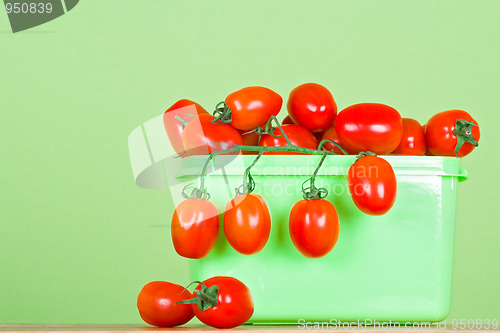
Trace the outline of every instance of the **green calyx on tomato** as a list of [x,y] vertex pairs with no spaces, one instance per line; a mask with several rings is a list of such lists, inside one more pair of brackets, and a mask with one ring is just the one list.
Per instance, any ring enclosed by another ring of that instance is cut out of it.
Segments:
[[454,133],[457,138],[457,143],[455,149],[455,156],[458,157],[458,153],[461,148],[466,142],[471,143],[474,147],[478,147],[478,142],[474,138],[472,134],[472,127],[477,125],[471,121],[467,121],[463,119],[457,119],[455,126]]
[[360,152],[356,157],[356,160],[358,160],[362,157],[367,156],[377,156],[377,154],[373,152],[369,151],[362,151],[364,152]]
[[210,195],[206,190],[207,189],[193,188],[192,190],[190,195],[189,195],[185,193],[186,189],[190,187],[190,185],[186,185],[188,186],[185,186],[181,194],[186,199],[192,199],[209,200],[211,196]]
[[[216,276],[211,278],[204,280],[202,284],[198,282],[198,286],[195,289],[194,293],[200,300],[190,300],[193,311],[196,317],[204,324],[217,328],[232,328],[242,325],[250,319],[254,311],[254,305],[251,293],[247,286],[242,282],[233,277],[225,276]],[[217,294],[215,288],[210,289],[210,287],[217,286]]]
[[179,300],[178,304],[197,304],[199,310],[205,311],[210,308],[215,307],[218,303],[218,298],[219,290],[218,286],[214,285],[208,288],[203,282],[199,281],[193,281],[188,287],[195,282],[201,286],[201,290],[195,290],[194,293],[197,297],[180,301]]
[[239,130],[251,130],[266,123],[269,116],[276,116],[280,111],[282,103],[282,98],[276,93],[270,89],[263,87],[248,87],[232,93],[228,96],[225,101],[219,102],[216,106],[212,123],[217,124],[225,124],[230,123]]
[[216,106],[214,113],[213,112],[214,118],[211,123],[218,124],[222,124],[231,123],[232,121],[232,111],[223,100],[216,105]]
[[[437,156],[448,156],[463,157],[469,154],[475,149],[476,145],[480,138],[480,129],[477,121],[466,111],[456,109],[440,112],[434,115],[427,121],[425,131],[425,137],[428,149],[431,154]],[[476,126],[469,126],[468,122],[473,122]],[[463,139],[458,138],[462,135]]]

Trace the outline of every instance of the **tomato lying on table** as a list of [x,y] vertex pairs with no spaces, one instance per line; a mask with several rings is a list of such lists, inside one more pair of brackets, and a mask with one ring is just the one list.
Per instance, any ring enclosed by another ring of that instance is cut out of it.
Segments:
[[289,232],[293,243],[300,253],[309,258],[318,258],[324,256],[330,252],[336,244],[339,233],[339,218],[336,209],[330,201],[323,199],[314,199],[310,200],[304,199],[299,201],[292,207],[289,218]]
[[231,116],[232,118],[231,125],[240,130],[250,130],[259,126],[264,127],[269,118],[278,114],[281,109],[283,100],[281,96],[269,88],[257,86],[253,86],[244,88],[232,93],[226,97],[225,102],[231,110]]
[[195,316],[191,305],[187,304],[177,304],[181,301],[194,297],[187,289],[179,285],[164,281],[154,281],[145,285],[140,292],[137,299],[137,308],[142,319],[148,324],[159,327],[170,327],[182,325],[186,323]]
[[219,230],[219,219],[217,209],[213,203],[207,200],[191,198],[183,201],[177,206],[172,216],[171,229],[173,244],[176,251],[181,256],[194,259],[199,259],[205,257],[211,250],[216,242]]
[[271,227],[271,218],[268,206],[263,198],[256,194],[251,193],[239,195],[229,201],[226,206],[223,221],[224,230],[227,241],[235,250],[242,254],[249,255],[257,253],[263,249],[269,238]]
[[397,110],[385,104],[371,103],[362,103],[349,106],[340,112],[335,121],[335,128],[341,141],[349,152],[356,154],[362,151],[371,151],[377,154],[388,154],[395,150],[400,143],[403,132],[402,118]]
[[363,212],[370,215],[382,215],[388,212],[392,207],[396,199],[397,185],[395,174],[391,165],[386,160],[376,156],[370,155],[359,157],[356,162],[352,164],[348,171],[347,178],[348,187],[355,205]]
[[218,276],[205,280],[195,288],[194,294],[198,297],[188,300],[182,301],[182,303],[192,303],[194,313],[199,320],[205,324],[217,328],[231,328],[239,326],[247,322],[253,314],[254,310],[254,305],[251,293],[247,286],[242,282],[232,277],[222,276]]
[[[166,110],[163,116],[163,121],[166,132],[170,142],[175,151],[179,155],[183,155],[184,149],[182,138],[182,134],[185,126],[197,115],[204,114],[209,114],[202,106],[197,103],[187,99],[181,99]],[[192,106],[192,108],[187,108],[187,106]],[[177,119],[176,117],[180,118],[181,120]]]
[[450,110],[436,114],[427,122],[425,131],[426,139],[429,151],[434,155],[439,156],[453,156],[462,157],[468,155],[478,144],[480,137],[480,132],[478,124],[467,111],[459,110]]
[[[306,129],[302,127],[297,125],[282,125],[283,132],[287,134],[288,138],[292,144],[301,147],[312,149],[316,149],[318,145],[318,142],[312,133]],[[287,142],[284,136],[273,137],[269,134],[263,134],[259,145],[262,146],[275,147],[286,146]],[[277,151],[273,152],[267,152],[264,154],[301,154],[296,152],[282,151]],[[278,127],[272,132],[276,135],[280,135],[282,134]]]
[[418,121],[414,119],[408,118],[402,118],[403,128],[403,132],[401,140],[398,147],[391,153],[397,155],[410,155],[423,156],[427,149],[426,141],[424,131],[422,127]]
[[211,121],[215,118],[211,115],[199,115],[189,122],[189,124],[184,128],[183,135],[183,145],[186,152],[184,156],[195,155],[204,155],[216,151],[229,149],[233,148],[237,145],[243,145],[243,140],[241,134],[233,127],[229,124],[215,124]]
[[299,86],[291,91],[287,104],[287,108],[290,116],[294,123],[302,126],[312,132],[322,132],[332,125],[337,113],[337,107],[331,92],[323,86],[315,83],[307,83]]

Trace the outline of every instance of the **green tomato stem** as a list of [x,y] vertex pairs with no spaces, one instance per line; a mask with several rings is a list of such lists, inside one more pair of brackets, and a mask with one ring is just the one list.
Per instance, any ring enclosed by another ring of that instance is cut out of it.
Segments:
[[[325,159],[328,153],[327,151],[323,151],[323,155],[321,159],[311,177],[302,183],[302,188],[303,198],[307,200],[312,200],[324,198],[329,194],[326,188],[317,188],[315,185],[315,178]],[[304,184],[309,181],[310,186],[304,189]]]
[[214,120],[213,118],[212,123],[217,124],[224,124],[231,123],[232,121],[232,111],[227,105],[224,101],[217,103],[215,110],[213,114],[214,116]]
[[[265,151],[273,151],[278,152],[282,151],[295,152],[305,154],[315,155],[322,154],[323,156],[311,179],[311,186],[305,189],[302,189],[303,193],[314,191],[313,197],[327,195],[326,189],[317,189],[314,184],[314,178],[327,155],[338,155],[331,151],[324,150],[324,144],[328,142],[332,143],[342,151],[344,155],[349,155],[341,146],[332,140],[328,139],[322,140],[319,144],[317,149],[306,148],[293,145],[286,134],[275,116],[271,116],[268,120],[264,129],[258,127],[254,130],[259,136],[259,143],[262,134],[269,134],[276,137],[283,136],[287,142],[286,146],[273,147],[271,146],[257,146],[237,145],[229,149],[216,151],[209,153],[200,175],[200,185],[198,189],[194,189],[191,196],[202,199],[211,197],[205,188],[205,183],[207,175],[208,166],[214,157],[221,154],[226,154],[237,153],[241,151],[259,151],[258,155],[245,172],[242,187],[242,191],[236,188],[236,193],[251,193],[255,187],[255,183],[251,175],[250,170],[260,158]],[[224,102],[219,102],[216,107],[221,113],[211,122],[216,123],[223,118],[223,113],[231,111]],[[271,126],[274,121],[282,134],[280,135],[274,135],[274,127]]]
[[210,287],[208,287],[201,282],[195,281],[190,284],[186,289],[193,283],[197,283],[201,286],[201,290],[195,290],[194,292],[197,297],[177,302],[177,304],[197,304],[200,310],[205,311],[210,308],[216,306],[218,303],[218,298],[219,290],[218,286],[214,285]]
[[457,143],[455,147],[455,156],[458,157],[458,153],[465,142],[471,143],[474,147],[478,147],[478,142],[474,138],[471,133],[473,126],[477,126],[473,121],[467,121],[463,119],[457,119],[455,126],[455,128],[453,132],[457,138]]

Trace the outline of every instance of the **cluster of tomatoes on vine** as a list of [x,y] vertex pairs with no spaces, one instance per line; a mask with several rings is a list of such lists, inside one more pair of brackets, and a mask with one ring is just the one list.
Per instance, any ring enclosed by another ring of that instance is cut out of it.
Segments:
[[[349,106],[337,114],[337,105],[330,91],[321,85],[313,83],[307,83],[297,87],[291,92],[287,103],[288,115],[284,119],[282,128],[292,143],[297,146],[314,149],[318,146],[318,140],[331,139],[340,144],[352,155],[364,151],[371,151],[377,154],[455,156],[462,157],[470,153],[478,143],[480,134],[478,124],[465,110],[449,110],[435,114],[423,127],[415,119],[403,118],[397,110],[387,105],[378,103],[360,103]],[[205,154],[238,146],[283,146],[287,145],[279,128],[274,127],[274,132],[262,134],[266,124],[270,116],[277,116],[282,107],[283,101],[282,97],[272,90],[264,87],[247,87],[227,95],[225,100],[217,105],[213,116],[197,103],[186,99],[180,100],[167,109],[163,118],[166,131],[172,145],[176,152],[183,157],[199,154]],[[185,110],[185,106],[195,106],[194,112]],[[329,150],[335,149],[332,144],[326,144],[325,148]],[[285,154],[294,152],[279,152]]]
[[[339,217],[333,204],[325,199],[327,190],[315,186],[315,177],[326,157],[335,154],[358,155],[347,174],[347,184],[354,203],[362,212],[372,215],[384,215],[395,202],[397,182],[391,164],[376,155],[427,155],[463,157],[471,152],[478,144],[480,134],[478,124],[465,110],[452,110],[436,113],[423,127],[412,118],[402,118],[397,110],[385,104],[373,103],[361,103],[349,106],[337,114],[337,107],[330,90],[318,84],[308,83],[299,86],[290,93],[287,103],[288,115],[280,125],[276,118],[282,107],[283,98],[271,89],[263,87],[247,87],[232,93],[222,102],[217,104],[213,116],[195,102],[183,99],[171,106],[163,116],[164,125],[172,146],[179,156],[208,155],[201,177],[201,183],[176,208],[172,217],[171,231],[175,249],[180,256],[197,259],[205,257],[213,248],[219,233],[219,214],[204,185],[208,164],[216,154],[258,154],[243,175],[243,182],[226,206],[223,221],[224,233],[230,245],[238,252],[247,255],[258,253],[263,249],[270,235],[271,219],[268,206],[262,196],[252,193],[256,186],[250,171],[263,154],[301,154],[322,155],[314,172],[302,185],[303,200],[298,201],[291,209],[289,217],[289,231],[293,244],[304,256],[312,258],[322,257],[331,251],[337,241],[339,228]],[[149,324],[162,327],[178,326],[187,322],[195,315],[205,324],[219,328],[230,328],[243,324],[251,318],[254,310],[250,290],[240,281],[231,277],[214,277],[199,283],[193,294],[181,286],[163,281],[155,281],[144,286],[139,295],[137,304],[141,317]]]
[[[336,103],[330,91],[319,84],[307,83],[297,87],[290,93],[287,104],[288,115],[280,125],[275,119],[282,107],[283,99],[279,94],[265,87],[248,87],[229,94],[224,102],[218,103],[213,116],[198,104],[189,100],[179,100],[164,113],[164,125],[173,147],[181,157],[207,154],[210,160],[214,155],[236,153],[259,154],[253,164],[264,154],[324,154],[314,174],[309,180],[310,187],[302,189],[304,198],[292,207],[289,219],[289,231],[293,243],[302,254],[308,257],[321,257],[328,253],[337,242],[339,220],[335,207],[325,199],[327,189],[317,189],[314,184],[314,177],[327,154],[357,154],[357,159],[351,166],[347,175],[347,184],[355,205],[364,213],[372,215],[382,215],[389,211],[396,199],[397,183],[391,164],[376,155],[434,155],[463,157],[468,154],[478,145],[479,129],[477,122],[464,110],[450,110],[435,114],[423,127],[415,119],[403,118],[397,110],[387,105],[378,103],[361,103],[350,106],[338,113]],[[177,253],[188,258],[203,258],[209,253],[216,241],[219,231],[219,217],[216,207],[208,200],[208,194],[203,184],[177,206],[172,218],[172,238]],[[223,223],[226,239],[235,250],[246,255],[258,253],[266,245],[270,232],[270,215],[266,202],[261,196],[252,193],[251,175],[248,168],[243,178],[243,191],[237,190],[236,196],[227,203]],[[185,114],[187,105],[196,112]]]

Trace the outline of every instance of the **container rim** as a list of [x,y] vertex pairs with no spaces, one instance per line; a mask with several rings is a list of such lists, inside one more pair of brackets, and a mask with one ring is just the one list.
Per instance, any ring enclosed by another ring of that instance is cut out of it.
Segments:
[[[394,169],[396,176],[430,176],[457,177],[459,181],[464,181],[468,178],[466,170],[460,168],[460,159],[453,157],[429,156],[403,156],[383,155],[379,157],[388,161]],[[314,171],[322,155],[263,155],[252,169],[252,176],[310,176]],[[210,170],[216,170],[223,169],[224,175],[242,175],[245,169],[255,159],[256,155],[216,155],[210,163]],[[317,176],[346,176],[349,168],[356,159],[356,155],[333,155],[327,156]],[[201,156],[191,156],[182,159],[182,168],[176,174],[176,178],[183,178],[197,176],[201,173],[203,166],[208,158],[205,154]]]

